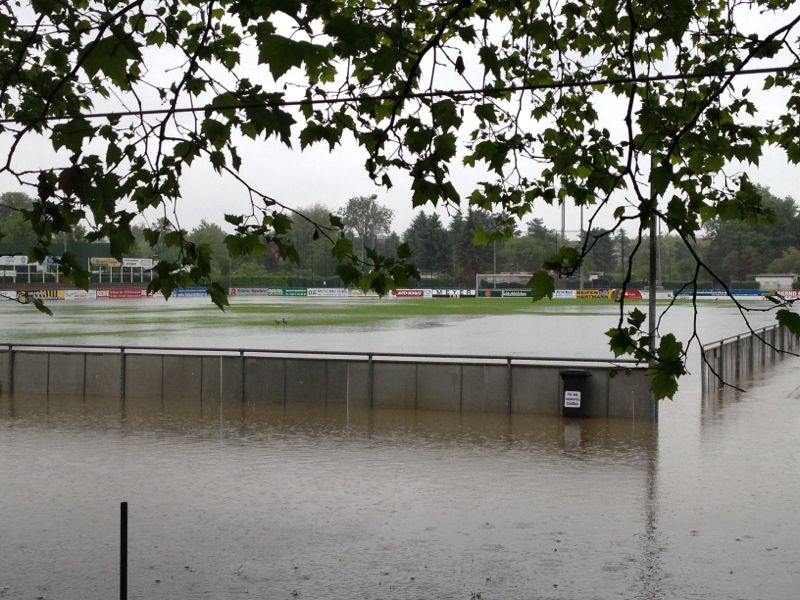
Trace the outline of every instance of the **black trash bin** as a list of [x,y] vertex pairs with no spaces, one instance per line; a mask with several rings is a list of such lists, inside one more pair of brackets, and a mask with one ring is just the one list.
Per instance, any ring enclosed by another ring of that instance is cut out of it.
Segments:
[[583,417],[588,415],[588,410],[591,404],[591,388],[590,381],[591,373],[585,370],[579,369],[568,369],[560,372],[563,384],[562,411],[562,415],[566,417]]

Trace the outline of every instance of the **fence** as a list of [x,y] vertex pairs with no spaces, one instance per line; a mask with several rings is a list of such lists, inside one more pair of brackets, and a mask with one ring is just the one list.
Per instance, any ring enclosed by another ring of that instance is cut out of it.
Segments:
[[590,401],[585,416],[656,419],[646,369],[624,360],[541,357],[349,352],[307,352],[288,350],[226,350],[216,349],[101,346],[83,347],[38,344],[0,345],[0,393],[80,397],[112,396],[133,407],[135,402],[169,402],[173,399],[195,399],[199,402],[256,402],[278,404],[319,403],[344,407],[375,407],[561,415],[564,394],[563,369],[579,367],[587,372]]
[[779,325],[775,325],[758,330],[726,338],[702,347],[701,379],[703,394],[723,387],[725,383],[734,382],[784,358],[788,354],[797,352],[800,347],[800,340],[786,328]]

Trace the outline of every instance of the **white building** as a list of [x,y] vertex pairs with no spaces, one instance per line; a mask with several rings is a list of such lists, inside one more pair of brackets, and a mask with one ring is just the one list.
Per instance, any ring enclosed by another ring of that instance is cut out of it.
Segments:
[[755,280],[759,283],[760,289],[773,291],[782,290],[789,290],[793,289],[793,284],[798,281],[799,275],[795,274],[760,274],[755,276]]

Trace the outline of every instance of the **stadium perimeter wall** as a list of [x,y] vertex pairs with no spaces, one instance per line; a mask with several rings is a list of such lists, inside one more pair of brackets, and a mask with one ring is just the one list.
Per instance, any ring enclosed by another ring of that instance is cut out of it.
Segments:
[[[323,357],[137,353],[12,349],[0,350],[0,396],[38,396],[57,403],[60,398],[118,398],[122,406],[132,409],[141,404],[156,403],[163,406],[173,402],[197,402],[200,406],[224,403],[260,403],[278,405],[310,403],[344,407],[372,407],[433,410],[554,415],[561,414],[564,395],[563,370],[576,367],[553,364],[529,364],[502,359],[480,362],[473,361]],[[579,367],[588,374],[583,416],[640,419],[655,419],[655,407],[650,395],[645,368],[622,369],[595,365]]]

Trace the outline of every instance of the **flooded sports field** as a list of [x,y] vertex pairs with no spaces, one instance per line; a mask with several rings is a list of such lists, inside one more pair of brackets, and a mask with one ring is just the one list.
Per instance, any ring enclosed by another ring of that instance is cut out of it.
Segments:
[[[620,598],[795,599],[800,585],[800,468],[800,382],[797,358],[786,359],[744,383],[749,392],[700,397],[697,356],[674,401],[662,402],[659,422],[563,419],[541,416],[376,410],[349,411],[312,404],[285,407],[252,403],[121,403],[117,400],[0,396],[0,598],[109,598],[118,595],[119,501],[129,501],[129,597],[144,599],[245,598],[552,599]],[[61,306],[52,320],[15,305],[0,311],[1,342],[24,342],[362,351],[434,352],[563,356],[607,356],[603,333],[616,319],[613,306],[572,307],[527,313],[432,315],[298,326],[297,304],[219,315],[195,299],[165,306],[142,302],[97,309]],[[732,306],[702,306],[698,326],[708,342],[744,330]],[[690,307],[682,305],[672,312],[664,326],[685,335],[695,319]],[[765,315],[753,315],[755,325],[768,322]]]

